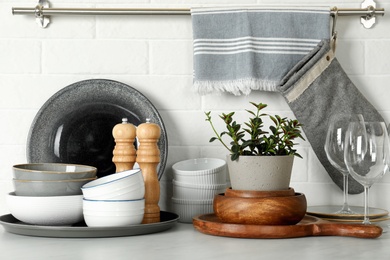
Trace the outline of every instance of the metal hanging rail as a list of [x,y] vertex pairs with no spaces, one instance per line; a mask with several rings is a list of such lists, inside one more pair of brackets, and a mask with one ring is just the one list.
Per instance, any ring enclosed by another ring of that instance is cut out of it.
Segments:
[[[191,15],[191,9],[187,8],[53,8],[49,7],[49,2],[46,0],[40,0],[37,6],[32,8],[26,7],[12,7],[12,14],[17,15],[35,15],[38,24],[44,28],[50,23],[49,16],[56,15]],[[376,8],[376,3],[372,0],[366,0],[362,3],[361,8],[339,8],[335,7],[329,12],[333,16],[361,16],[361,22],[365,28],[371,28],[375,23],[375,17],[379,15],[383,16],[385,12],[384,8]]]
[[[174,8],[170,9],[166,8],[47,8],[43,7],[40,11],[43,15],[186,15],[190,14],[190,9],[184,8]],[[16,7],[12,8],[12,14],[36,14],[36,8],[20,7]]]

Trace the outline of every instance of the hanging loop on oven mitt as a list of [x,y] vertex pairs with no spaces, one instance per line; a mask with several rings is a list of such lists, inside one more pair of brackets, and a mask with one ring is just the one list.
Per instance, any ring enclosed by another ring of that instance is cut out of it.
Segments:
[[[325,39],[309,54],[296,65],[282,80],[278,89],[284,97],[298,120],[304,125],[303,130],[315,153],[329,175],[339,188],[343,190],[343,175],[331,165],[327,158],[324,147],[329,118],[333,114],[338,112],[349,113],[361,113],[366,121],[385,121],[369,101],[365,98],[352,82],[343,69],[335,57],[332,43]],[[349,194],[357,194],[363,192],[363,187],[349,175]]]

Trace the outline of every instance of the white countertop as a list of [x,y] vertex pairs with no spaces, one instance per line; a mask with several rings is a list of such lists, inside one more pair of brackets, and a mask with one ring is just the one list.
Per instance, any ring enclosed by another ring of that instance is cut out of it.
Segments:
[[381,237],[374,239],[365,239],[345,237],[310,237],[287,239],[243,239],[214,236],[203,234],[195,230],[191,224],[177,223],[174,227],[166,231],[159,233],[137,236],[109,238],[55,238],[35,237],[12,234],[5,231],[3,227],[0,227],[0,259],[17,259],[34,260],[53,259],[57,260],[66,259],[76,260],[81,259],[105,260],[132,259],[222,259],[226,260],[231,259],[298,259],[302,260],[307,259],[390,259],[390,232],[383,233]]

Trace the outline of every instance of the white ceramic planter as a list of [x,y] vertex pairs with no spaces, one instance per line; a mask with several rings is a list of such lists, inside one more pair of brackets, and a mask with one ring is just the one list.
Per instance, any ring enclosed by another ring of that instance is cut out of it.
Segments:
[[281,190],[289,189],[294,156],[240,156],[238,160],[234,161],[230,161],[230,155],[227,159],[229,173],[232,189],[241,190],[262,190],[264,191]]

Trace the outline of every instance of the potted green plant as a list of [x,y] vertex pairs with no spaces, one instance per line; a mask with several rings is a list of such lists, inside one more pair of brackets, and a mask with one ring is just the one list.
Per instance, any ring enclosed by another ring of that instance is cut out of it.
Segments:
[[[206,119],[210,124],[215,136],[210,139],[210,142],[219,141],[230,152],[227,161],[232,189],[243,190],[283,190],[289,188],[294,156],[302,157],[294,147],[297,144],[293,141],[298,138],[305,140],[301,134],[301,124],[296,120],[283,118],[278,115],[270,115],[262,111],[268,104],[249,102],[257,109],[253,110],[246,110],[250,115],[248,121],[241,124],[236,122],[233,118],[235,112],[231,112],[227,114],[223,113],[219,116],[224,122],[226,126],[226,130],[220,133],[216,130],[211,117],[211,112],[205,112]],[[268,129],[264,129],[264,119],[268,118],[272,122]],[[229,145],[224,139],[226,136],[230,140]]]

